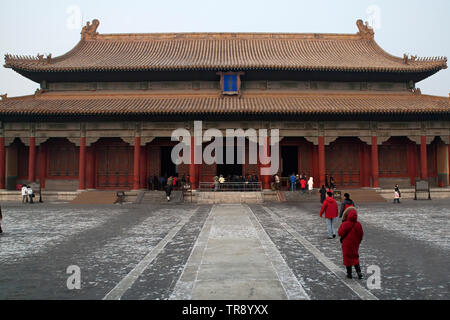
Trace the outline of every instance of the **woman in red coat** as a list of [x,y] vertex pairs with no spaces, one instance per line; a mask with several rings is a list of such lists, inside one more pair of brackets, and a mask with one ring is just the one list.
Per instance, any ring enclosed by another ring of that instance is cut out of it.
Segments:
[[357,213],[355,207],[349,207],[344,211],[344,215],[347,214],[347,218],[345,222],[342,223],[338,231],[338,234],[341,238],[342,247],[343,255],[343,262],[347,269],[347,278],[352,279],[352,266],[354,266],[360,280],[362,277],[362,275],[359,263],[359,247],[364,235],[363,229],[361,225],[357,220]]

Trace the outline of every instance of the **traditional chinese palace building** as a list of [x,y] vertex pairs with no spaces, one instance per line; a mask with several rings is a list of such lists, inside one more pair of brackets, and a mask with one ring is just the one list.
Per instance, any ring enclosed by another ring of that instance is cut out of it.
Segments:
[[[280,175],[285,176],[302,171],[314,177],[317,187],[324,183],[326,173],[333,176],[338,187],[392,187],[394,182],[409,187],[418,179],[428,179],[436,186],[446,187],[449,183],[450,97],[423,95],[415,84],[447,67],[447,58],[395,57],[386,52],[375,43],[373,30],[361,21],[357,22],[358,32],[354,34],[212,33],[122,34],[98,34],[99,21],[95,20],[83,28],[80,42],[70,51],[60,57],[44,56],[30,57],[6,55],[4,66],[41,85],[34,95],[10,98],[5,94],[0,102],[0,189],[14,189],[18,183],[40,181],[44,188],[103,189],[137,189],[145,187],[149,176],[171,174],[190,175],[195,188],[200,181],[211,181],[216,174],[259,174],[259,164],[228,165],[184,164],[175,166],[170,159],[171,150],[176,143],[170,140],[173,129],[182,128],[193,130],[195,120],[203,120],[203,128],[280,129]],[[265,188],[269,188],[270,176],[259,176]]]

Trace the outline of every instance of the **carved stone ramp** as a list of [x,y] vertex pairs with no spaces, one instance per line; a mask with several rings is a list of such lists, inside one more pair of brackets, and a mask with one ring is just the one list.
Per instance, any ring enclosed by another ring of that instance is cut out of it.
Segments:
[[87,192],[82,192],[70,203],[75,204],[114,204],[117,199],[117,196],[116,191],[85,191]]

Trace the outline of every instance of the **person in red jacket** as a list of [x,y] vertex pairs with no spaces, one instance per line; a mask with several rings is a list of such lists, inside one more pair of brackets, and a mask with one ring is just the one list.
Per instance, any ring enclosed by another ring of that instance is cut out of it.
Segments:
[[354,266],[360,280],[363,276],[361,272],[359,256],[359,247],[364,235],[363,229],[361,224],[357,220],[357,210],[353,207],[349,207],[344,211],[344,215],[348,215],[346,221],[342,223],[338,231],[338,234],[341,238],[343,257],[343,262],[346,267],[347,271],[347,278],[352,279],[352,266]]
[[323,217],[322,216],[325,211],[326,224],[328,232],[328,239],[336,238],[336,234],[333,223],[334,221],[338,216],[338,206],[336,201],[333,197],[333,193],[329,192],[327,192],[327,197],[322,206],[320,213],[320,217]]

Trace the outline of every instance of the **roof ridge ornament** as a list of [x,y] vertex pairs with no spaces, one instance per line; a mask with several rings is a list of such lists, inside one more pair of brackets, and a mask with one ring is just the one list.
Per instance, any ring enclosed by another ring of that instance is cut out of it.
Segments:
[[92,23],[88,21],[86,24],[87,25],[83,27],[81,32],[82,38],[82,39],[86,40],[88,39],[95,38],[99,33],[97,32],[100,22],[98,19],[94,19],[92,22]]
[[356,23],[357,26],[359,31],[357,34],[361,36],[364,40],[365,39],[369,40],[374,38],[374,31],[372,27],[371,28],[369,24],[366,20],[365,24],[363,21],[364,20],[358,19]]
[[1,101],[2,101],[9,99],[7,97],[8,94],[6,93],[2,95],[0,95]]

